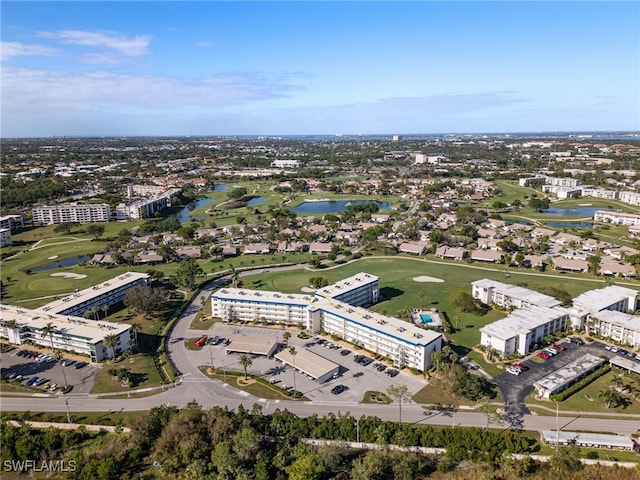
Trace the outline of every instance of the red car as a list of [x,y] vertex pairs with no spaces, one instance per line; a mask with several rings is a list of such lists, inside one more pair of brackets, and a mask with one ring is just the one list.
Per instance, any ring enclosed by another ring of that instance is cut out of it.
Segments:
[[558,344],[554,344],[553,343],[552,348],[558,351],[564,351],[567,349],[563,346]]
[[528,370],[530,368],[519,363],[514,363],[513,366],[523,372]]
[[540,352],[536,355],[539,357],[545,360],[549,359],[550,357],[551,356],[543,352]]
[[206,335],[204,335],[194,342],[194,347],[199,348],[203,347],[205,344],[208,338],[208,336]]

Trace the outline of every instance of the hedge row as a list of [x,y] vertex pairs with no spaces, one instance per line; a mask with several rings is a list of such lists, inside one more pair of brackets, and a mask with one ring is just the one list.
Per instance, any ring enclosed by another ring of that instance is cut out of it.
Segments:
[[554,401],[563,401],[569,397],[594,381],[611,370],[611,366],[607,364],[582,379],[565,390],[559,393],[551,395],[550,399]]

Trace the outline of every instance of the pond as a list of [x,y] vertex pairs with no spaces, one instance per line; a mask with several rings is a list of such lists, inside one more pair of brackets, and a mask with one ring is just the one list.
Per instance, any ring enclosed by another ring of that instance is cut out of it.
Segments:
[[188,205],[181,210],[180,211],[177,216],[178,221],[182,222],[202,220],[208,217],[194,216],[189,216],[189,213],[196,209],[200,208],[208,204],[214,203],[214,200],[210,198],[203,198],[195,202]]
[[349,205],[357,205],[371,203],[376,203],[380,210],[389,210],[392,204],[388,202],[381,202],[373,200],[339,200],[335,201],[324,200],[322,201],[306,201],[291,210],[292,212],[306,214],[319,214],[336,213],[345,211]]
[[595,211],[603,210],[606,211],[616,211],[612,208],[602,207],[577,207],[575,208],[550,208],[542,212],[544,213],[554,215],[568,216],[583,217],[593,217]]
[[219,184],[215,184],[213,191],[228,191],[229,189],[227,186]]
[[556,228],[570,228],[587,229],[591,229],[594,227],[594,223],[584,222],[547,222],[545,226]]
[[66,258],[44,266],[30,269],[32,273],[36,273],[53,269],[58,268],[68,267],[80,264],[87,261],[91,259],[91,255],[86,255],[80,256]]

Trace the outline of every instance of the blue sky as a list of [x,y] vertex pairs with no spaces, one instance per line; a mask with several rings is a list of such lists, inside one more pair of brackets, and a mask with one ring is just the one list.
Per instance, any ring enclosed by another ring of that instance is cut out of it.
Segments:
[[373,134],[606,130],[640,130],[640,2],[456,2],[314,2],[221,2],[209,1],[187,2],[42,2],[2,0],[1,8],[1,137],[33,137],[57,135],[223,135]]

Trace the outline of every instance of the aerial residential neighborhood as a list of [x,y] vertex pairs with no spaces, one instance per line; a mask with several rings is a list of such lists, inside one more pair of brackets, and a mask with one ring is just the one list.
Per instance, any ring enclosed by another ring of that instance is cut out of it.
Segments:
[[175,2],[19,2],[0,2],[0,99],[0,476],[84,480],[549,480],[636,480],[640,471],[640,84],[640,5],[636,2]]

